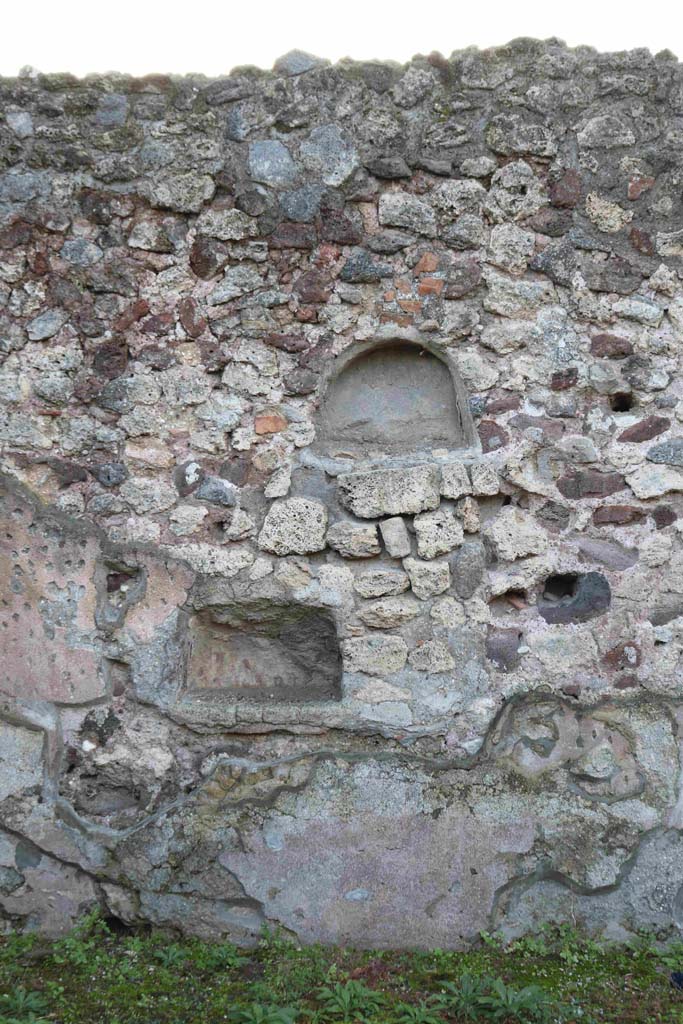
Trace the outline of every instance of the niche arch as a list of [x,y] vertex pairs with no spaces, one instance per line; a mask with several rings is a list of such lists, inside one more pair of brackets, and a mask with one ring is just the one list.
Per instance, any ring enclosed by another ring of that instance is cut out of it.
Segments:
[[351,347],[338,357],[323,387],[315,420],[316,431],[315,450],[328,457],[371,458],[416,454],[439,448],[450,450],[479,449],[479,444],[465,390],[452,356],[431,342],[398,336],[367,341]]

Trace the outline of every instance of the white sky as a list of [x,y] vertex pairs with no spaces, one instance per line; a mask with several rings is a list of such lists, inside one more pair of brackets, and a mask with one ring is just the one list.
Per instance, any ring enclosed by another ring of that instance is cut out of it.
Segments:
[[0,74],[13,75],[26,64],[43,71],[70,71],[79,75],[112,70],[133,73],[198,71],[209,75],[224,74],[239,63],[271,67],[275,58],[296,47],[333,60],[343,57],[406,60],[415,54],[438,50],[447,56],[454,50],[473,45],[484,47],[501,44],[519,36],[560,37],[571,45],[587,44],[604,51],[646,47],[653,52],[668,48],[683,59],[683,14],[677,0],[507,0],[329,0],[110,0],[4,0],[0,41]]

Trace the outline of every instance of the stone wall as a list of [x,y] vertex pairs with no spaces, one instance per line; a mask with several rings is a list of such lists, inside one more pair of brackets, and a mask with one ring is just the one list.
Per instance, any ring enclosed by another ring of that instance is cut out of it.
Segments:
[[408,65],[322,61],[291,53],[270,72],[241,68],[224,79],[26,76],[1,82],[0,431],[3,452],[0,707],[0,903],[3,927],[59,932],[96,903],[110,916],[250,943],[267,924],[299,939],[378,946],[466,947],[483,929],[517,935],[548,920],[576,920],[599,933],[622,936],[644,927],[666,936],[683,925],[683,799],[678,725],[683,717],[683,346],[683,69],[670,54],[611,54],[524,39],[499,50],[417,58]]

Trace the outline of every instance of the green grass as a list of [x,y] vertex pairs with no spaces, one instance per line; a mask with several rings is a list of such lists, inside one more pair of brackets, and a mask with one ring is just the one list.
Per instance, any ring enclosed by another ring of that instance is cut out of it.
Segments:
[[277,936],[265,935],[255,950],[243,951],[229,944],[175,939],[160,931],[114,935],[97,916],[90,916],[70,935],[53,943],[33,934],[0,938],[0,1024],[215,1024],[232,1021],[236,1024],[465,1024],[469,1022],[498,1022],[502,1024],[622,1024],[626,1022],[683,1022],[683,993],[670,984],[670,971],[683,969],[683,942],[660,947],[647,935],[630,945],[601,945],[563,925],[505,946],[494,936],[483,934],[476,948],[466,953],[445,952],[356,951],[342,948],[300,947]]

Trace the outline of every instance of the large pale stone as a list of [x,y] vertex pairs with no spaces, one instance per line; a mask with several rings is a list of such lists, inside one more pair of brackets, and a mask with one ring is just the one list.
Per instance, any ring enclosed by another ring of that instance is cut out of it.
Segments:
[[408,660],[412,668],[431,674],[450,672],[455,668],[455,662],[446,644],[439,640],[429,640],[410,652]]
[[346,671],[364,673],[370,675],[380,676],[393,674],[400,671],[405,665],[407,657],[407,646],[403,638],[396,636],[367,636],[352,638],[341,644]]
[[379,554],[381,550],[377,533],[377,527],[373,525],[358,525],[344,521],[333,524],[329,529],[327,535],[327,544],[346,558],[367,558]]
[[644,464],[626,477],[626,481],[638,499],[646,499],[659,496],[669,492],[678,492],[683,491],[683,470],[673,469],[660,464]]
[[505,506],[498,516],[484,527],[484,533],[494,545],[497,554],[500,559],[511,561],[531,555],[542,554],[547,548],[548,543],[545,533],[540,529],[535,517],[513,506]]
[[259,546],[263,549],[279,555],[309,553],[323,550],[325,546],[325,536],[327,524],[327,509],[319,502],[304,498],[293,498],[275,502],[268,512],[258,539]]
[[438,561],[428,562],[413,558],[405,558],[403,564],[409,576],[412,590],[419,599],[425,599],[442,593],[448,589],[451,581],[449,565],[444,561]]
[[466,465],[462,463],[450,463],[443,466],[441,472],[441,493],[444,497],[455,499],[472,494],[472,487]]
[[367,626],[381,629],[396,628],[409,621],[420,613],[420,603],[410,595],[402,596],[388,597],[365,606],[359,611],[358,616]]
[[340,501],[359,518],[373,518],[385,515],[413,514],[437,508],[439,504],[440,473],[438,467],[423,465],[404,469],[392,469],[341,475],[338,479]]
[[390,569],[378,569],[365,572],[356,577],[353,585],[356,592],[364,598],[373,598],[401,593],[408,589],[410,584],[408,576],[402,571]]
[[391,557],[400,558],[407,556],[411,553],[411,546],[410,539],[407,528],[404,521],[401,517],[392,517],[380,523],[380,532],[387,551]]
[[418,553],[421,558],[432,559],[441,554],[448,553],[463,542],[463,527],[461,523],[449,509],[439,509],[435,511],[421,514],[415,517],[414,525],[417,541]]

